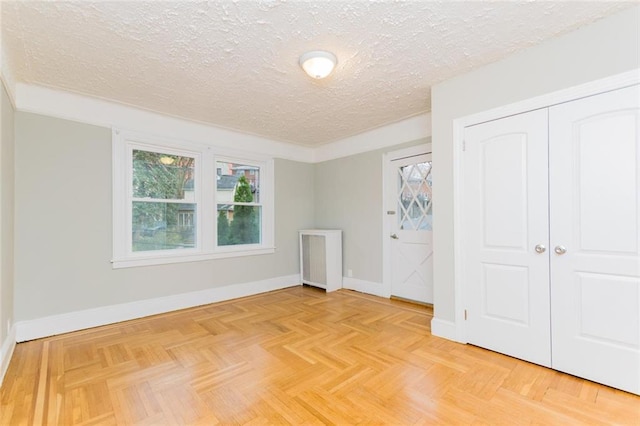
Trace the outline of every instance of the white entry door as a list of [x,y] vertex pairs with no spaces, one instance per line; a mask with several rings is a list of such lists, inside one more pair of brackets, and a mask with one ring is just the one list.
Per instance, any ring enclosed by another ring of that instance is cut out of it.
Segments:
[[467,338],[470,343],[546,366],[551,366],[550,334],[548,226],[547,121],[547,110],[539,110],[469,127],[465,131],[464,174],[464,218],[462,233],[465,250],[465,277],[467,292]]
[[387,201],[387,217],[390,222],[389,228],[391,268],[391,295],[428,304],[433,302],[433,268],[431,170],[432,166],[431,153],[392,159],[388,168],[387,185],[389,197]]
[[640,394],[640,132],[640,86],[636,86],[550,107],[550,122],[551,287],[553,368],[635,393]]

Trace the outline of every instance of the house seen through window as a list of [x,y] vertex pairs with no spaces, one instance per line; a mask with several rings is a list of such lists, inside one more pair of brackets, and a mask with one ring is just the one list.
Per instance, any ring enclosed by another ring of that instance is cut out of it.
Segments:
[[132,160],[133,172],[132,187],[133,191],[132,204],[132,251],[164,250],[191,247],[195,247],[195,215],[196,209],[193,174],[196,158],[185,156],[171,155],[141,150],[133,150]]
[[217,213],[217,229],[218,245],[223,246],[241,244],[252,244],[260,242],[261,205],[260,200],[260,180],[259,167],[245,164],[236,164],[228,162],[217,162],[217,168],[218,172],[216,189]]

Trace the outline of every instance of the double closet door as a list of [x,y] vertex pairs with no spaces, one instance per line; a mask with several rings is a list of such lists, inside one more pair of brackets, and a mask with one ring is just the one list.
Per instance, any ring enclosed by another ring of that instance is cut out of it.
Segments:
[[640,87],[625,88],[465,128],[465,149],[463,160],[463,218],[462,222],[467,338],[470,343],[621,389],[640,395]]

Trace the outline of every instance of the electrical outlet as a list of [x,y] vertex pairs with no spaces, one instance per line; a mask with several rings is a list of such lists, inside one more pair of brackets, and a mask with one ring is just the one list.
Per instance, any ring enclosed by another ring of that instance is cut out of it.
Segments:
[[353,272],[350,268],[349,270],[348,268],[347,275],[349,278],[353,277]]

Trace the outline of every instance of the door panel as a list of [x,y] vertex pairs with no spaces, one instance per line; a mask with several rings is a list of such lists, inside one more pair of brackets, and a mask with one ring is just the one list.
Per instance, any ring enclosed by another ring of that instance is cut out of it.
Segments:
[[[464,237],[465,257],[465,279],[468,292],[468,308],[467,337],[469,342],[487,348],[546,366],[551,364],[549,299],[548,214],[548,181],[547,110],[540,110],[470,127],[465,130],[464,179],[465,217],[461,233]],[[537,245],[546,249],[539,253],[534,250]]]
[[524,133],[513,133],[494,137],[481,142],[480,149],[481,156],[480,165],[481,188],[499,188],[499,191],[488,190],[482,191],[480,200],[483,210],[481,216],[483,220],[483,246],[488,248],[526,251],[527,223],[527,143],[528,135]]
[[616,344],[633,348],[637,348],[640,342],[640,326],[635,315],[639,308],[638,303],[638,285],[633,278],[616,276],[609,274],[597,274],[582,272],[576,273],[579,306],[587,308],[579,310],[579,326],[578,335],[585,339],[606,344]]
[[[485,263],[482,265],[483,271],[481,286],[482,298],[482,307],[481,314],[486,317],[521,325],[529,326],[529,289],[528,268],[519,266],[495,265]],[[510,303],[503,303],[506,299]]]
[[[592,115],[584,119],[577,118],[573,124],[573,150],[576,154],[574,188],[578,190],[575,201],[578,224],[577,233],[580,251],[613,252],[636,254],[638,250],[638,241],[637,210],[634,201],[637,197],[636,172],[636,132],[637,112],[628,109],[614,112],[603,111],[603,113]],[[602,224],[603,219],[625,226],[607,227],[605,233]],[[561,110],[553,110],[554,114],[561,113]]]
[[393,198],[389,204],[396,213],[392,218],[393,223],[390,228],[393,236],[391,242],[391,294],[403,298],[428,303],[433,302],[433,252],[432,237],[431,154],[429,153],[390,161],[389,187],[394,189],[390,192]]
[[554,368],[635,393],[640,393],[640,225],[639,205],[640,181],[640,89],[636,86],[550,107],[550,165],[551,243],[553,247],[564,246],[566,254],[551,254],[552,356]]

